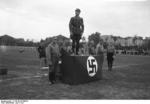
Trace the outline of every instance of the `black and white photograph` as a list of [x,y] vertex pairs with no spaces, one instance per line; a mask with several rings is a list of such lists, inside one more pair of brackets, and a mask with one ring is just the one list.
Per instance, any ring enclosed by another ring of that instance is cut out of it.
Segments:
[[146,103],[145,101],[149,101],[150,97],[150,0],[0,0],[0,104],[18,104],[31,103],[30,100],[34,100],[38,103],[43,100],[42,104],[53,100],[85,100],[85,103],[89,101],[99,101],[97,102],[106,101],[117,100],[136,101],[137,104]]

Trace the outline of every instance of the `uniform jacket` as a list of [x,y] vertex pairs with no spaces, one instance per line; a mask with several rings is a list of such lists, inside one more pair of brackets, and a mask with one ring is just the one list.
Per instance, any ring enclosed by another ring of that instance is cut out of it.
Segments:
[[71,18],[69,24],[69,28],[71,33],[72,32],[73,34],[77,34],[81,35],[83,33],[84,29],[83,18],[74,16],[74,17]]
[[58,61],[60,55],[59,46],[56,44],[55,44],[52,43],[48,45],[46,49],[46,55],[47,63],[50,65],[54,64],[57,60]]
[[115,47],[112,45],[108,45],[107,49],[107,53],[115,53]]

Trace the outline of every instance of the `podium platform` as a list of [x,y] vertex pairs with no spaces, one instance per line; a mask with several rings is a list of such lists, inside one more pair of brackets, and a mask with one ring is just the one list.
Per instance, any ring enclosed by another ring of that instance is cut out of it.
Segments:
[[104,59],[104,55],[102,54],[98,56],[66,56],[62,57],[62,62],[61,66],[62,72],[62,82],[67,84],[74,85],[81,84],[97,80],[102,79],[102,67]]

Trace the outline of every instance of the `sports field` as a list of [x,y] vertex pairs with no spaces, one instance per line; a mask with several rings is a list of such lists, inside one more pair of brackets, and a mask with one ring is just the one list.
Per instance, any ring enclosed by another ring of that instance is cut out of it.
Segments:
[[8,75],[6,76],[0,76],[0,99],[56,99],[150,99],[150,56],[145,56],[117,55],[115,58],[114,68],[113,71],[107,71],[106,59],[105,59],[103,67],[103,79],[101,80],[85,84],[79,85],[70,85],[64,84],[59,81],[58,81],[53,85],[49,85],[47,76],[43,74],[47,73],[47,70],[40,70],[39,61],[37,52],[35,48],[24,48],[23,47],[24,52],[22,52],[18,51],[23,48],[22,47],[0,47],[0,64],[5,65],[8,69]]

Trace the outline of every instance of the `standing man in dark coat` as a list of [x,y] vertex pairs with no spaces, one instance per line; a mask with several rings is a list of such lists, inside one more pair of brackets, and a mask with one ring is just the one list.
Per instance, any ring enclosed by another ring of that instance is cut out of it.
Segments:
[[76,9],[75,12],[75,16],[71,18],[69,23],[70,37],[72,40],[72,52],[78,55],[79,47],[79,42],[81,38],[84,31],[84,27],[83,18],[82,18],[79,16],[81,11],[80,9]]
[[40,61],[40,65],[41,69],[45,67],[47,63],[46,58],[46,54],[44,45],[41,43],[40,44],[38,48],[37,48],[39,55]]
[[108,69],[110,71],[112,71],[112,69],[114,58],[115,52],[115,48],[113,44],[114,43],[109,43],[107,47],[107,55]]

